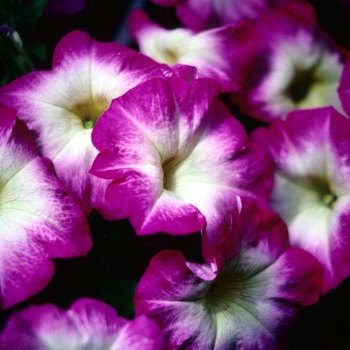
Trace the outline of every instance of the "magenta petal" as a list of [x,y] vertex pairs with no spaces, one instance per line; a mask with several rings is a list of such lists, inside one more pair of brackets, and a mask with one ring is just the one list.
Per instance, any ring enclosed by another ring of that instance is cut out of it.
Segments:
[[18,313],[13,314],[0,337],[0,345],[2,350],[45,349],[56,349],[59,343],[61,349],[70,350],[86,349],[103,350],[108,349],[115,350],[124,348],[130,350],[136,350],[151,349],[160,350],[164,349],[164,341],[155,322],[144,315],[131,321],[121,318],[113,308],[100,301],[86,298],[82,298],[72,304],[69,310],[62,310],[50,304],[30,307]]
[[323,294],[336,287],[350,273],[350,267],[348,258],[350,249],[349,220],[350,186],[349,178],[350,170],[348,163],[348,152],[350,145],[350,121],[330,107],[294,112],[288,115],[286,122],[273,122],[269,130],[259,129],[253,132],[252,138],[265,146],[275,164],[276,169],[275,182],[270,201],[271,208],[279,213],[288,225],[291,244],[309,251],[319,260],[324,269],[323,288]]
[[[139,282],[135,295],[135,309],[136,315],[146,314],[155,319],[160,326],[164,335],[167,339],[171,348],[178,348],[185,343],[188,348],[197,349],[203,349],[210,348],[214,342],[215,336],[215,328],[211,320],[209,315],[204,312],[205,308],[199,302],[197,306],[194,301],[203,297],[210,286],[210,281],[203,280],[194,274],[187,265],[184,256],[179,251],[161,251],[152,259],[148,268],[145,274]],[[188,322],[191,318],[192,322]]]
[[[136,307],[136,312],[139,313],[146,307],[138,302],[144,300],[161,300],[166,301],[171,300],[184,301],[188,301],[192,300],[194,296],[202,297],[209,286],[208,281],[203,281],[197,276],[189,268],[183,255],[181,252],[169,250],[164,250],[156,255],[151,261],[147,269],[147,273],[142,278],[135,293]],[[155,285],[159,285],[160,288],[154,288]],[[181,288],[176,288],[177,286],[181,286]]]
[[[196,34],[188,30],[181,28],[170,30],[163,28],[151,21],[144,11],[140,10],[134,10],[131,14],[129,20],[130,29],[133,35],[139,43],[140,51],[146,55],[161,63],[165,63],[171,66],[178,63],[197,67],[199,78],[211,78],[219,82],[222,86],[224,91],[236,91],[240,90],[253,61],[256,47],[256,33],[255,28],[249,21],[244,21],[234,24],[206,31]],[[215,55],[211,54],[215,51]]]
[[54,267],[51,259],[84,255],[91,247],[92,242],[89,233],[89,226],[83,214],[73,198],[62,186],[54,175],[51,161],[45,158],[38,157],[35,149],[34,142],[25,124],[17,118],[13,109],[0,109],[0,177],[1,181],[0,192],[0,282],[1,288],[0,301],[1,307],[6,308],[15,304],[42,290],[49,282],[53,274]]
[[16,108],[20,119],[26,122],[33,134],[40,153],[53,161],[58,177],[67,188],[75,197],[86,215],[90,214],[92,208],[96,208],[108,219],[119,218],[120,214],[104,201],[104,191],[110,181],[102,181],[91,176],[88,172],[96,155],[96,150],[91,143],[91,132],[97,120],[109,106],[113,99],[123,94],[129,89],[143,81],[156,77],[176,76],[174,72],[167,66],[158,64],[145,56],[131,49],[116,43],[101,43],[94,40],[85,33],[80,31],[74,31],[63,38],[56,47],[53,58],[53,69],[49,71],[39,71],[28,74],[0,88],[0,105]]
[[344,65],[343,60],[349,53],[337,46],[335,42],[319,27],[313,7],[306,3],[304,4],[292,4],[280,7],[265,15],[257,25],[258,38],[257,43],[257,52],[254,65],[247,77],[243,94],[233,97],[232,102],[239,102],[242,112],[258,119],[269,123],[277,119],[285,119],[288,113],[294,110],[307,109],[331,105],[339,111],[343,112],[337,90],[342,70]]
[[[283,337],[290,327],[302,305],[308,305],[316,302],[320,294],[322,279],[322,270],[320,265],[311,254],[298,248],[290,248],[286,226],[278,215],[267,209],[262,209],[250,199],[244,198],[238,208],[238,216],[234,217],[233,225],[238,224],[242,230],[240,250],[232,246],[231,258],[227,255],[228,249],[224,244],[216,247],[218,252],[221,246],[221,257],[226,255],[228,260],[215,272],[210,264],[198,264],[186,262],[182,253],[174,251],[164,251],[157,254],[151,261],[137,287],[135,295],[135,309],[137,315],[145,314],[156,320],[169,344],[169,348],[208,349],[282,349]],[[235,235],[236,231],[232,230],[226,236]],[[225,244],[233,244],[228,238]]]
[[106,191],[106,199],[114,207],[128,216],[139,234],[161,231],[176,234],[190,233],[202,229],[205,216],[209,237],[218,234],[225,220],[230,220],[232,209],[236,206],[236,195],[252,196],[263,203],[268,198],[272,184],[272,164],[261,146],[254,143],[247,143],[247,136],[243,128],[216,97],[220,90],[219,86],[215,81],[208,79],[196,79],[190,83],[178,78],[154,79],[139,85],[113,101],[110,107],[99,120],[92,133],[92,142],[99,152],[90,170],[92,174],[101,178],[112,180]]

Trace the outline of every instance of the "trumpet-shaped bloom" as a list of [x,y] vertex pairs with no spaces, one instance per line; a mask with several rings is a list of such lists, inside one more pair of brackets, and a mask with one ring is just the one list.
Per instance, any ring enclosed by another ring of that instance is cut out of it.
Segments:
[[212,28],[233,24],[241,20],[245,20],[256,21],[274,8],[291,3],[301,2],[304,0],[223,0],[219,1],[213,0],[152,0],[152,2],[162,6],[171,7],[175,6],[177,15],[185,27],[197,32]]
[[276,120],[268,129],[258,129],[253,132],[252,138],[262,144],[270,154],[275,164],[275,182],[270,201],[271,208],[280,214],[288,225],[291,245],[300,247],[312,253],[321,263],[324,269],[323,288],[323,294],[337,286],[350,272],[350,169],[349,160],[350,138],[350,121],[330,107],[311,110],[290,112],[285,122]]
[[48,159],[39,157],[35,148],[34,142],[27,128],[23,122],[16,118],[15,110],[3,108],[0,112],[0,287],[0,306],[6,308],[15,304],[42,290],[49,282],[54,272],[53,258],[78,256],[86,253],[91,247],[91,241],[88,224],[83,214],[73,198],[62,186],[54,175],[52,164]]
[[[168,250],[158,253],[151,261],[137,287],[135,295],[135,309],[137,315],[146,314],[157,321],[171,349],[238,349],[278,349],[283,342],[283,337],[302,305],[308,305],[316,302],[320,294],[322,278],[322,270],[316,259],[306,251],[289,246],[287,228],[281,219],[272,211],[260,208],[251,200],[243,199],[240,214],[232,216],[233,228],[226,236],[227,241],[222,246],[222,255],[227,257],[225,263],[218,273],[214,275],[210,265],[187,262],[181,252]],[[238,234],[241,238],[241,247],[237,253],[236,247],[227,243]]]
[[164,350],[164,341],[157,324],[146,316],[140,316],[133,320],[122,319],[113,308],[97,300],[82,298],[72,304],[69,310],[62,310],[51,304],[32,306],[20,312],[13,314],[0,337],[0,346],[2,350],[21,350],[25,349],[38,350],[79,350],[83,349],[96,350],[143,350],[147,349],[158,350]]
[[255,50],[256,33],[253,25],[248,22],[243,22],[233,25],[206,31],[196,34],[190,30],[182,28],[171,30],[163,28],[151,21],[147,15],[141,10],[136,10],[131,13],[129,20],[130,28],[139,45],[140,51],[157,61],[171,66],[178,63],[187,65],[194,66],[198,69],[198,76],[211,78],[221,83],[223,87],[223,91],[236,91],[240,89],[254,58]]
[[105,218],[113,219],[113,211],[104,200],[104,193],[107,181],[93,177],[88,172],[97,153],[91,142],[91,131],[100,115],[108,108],[112,99],[121,95],[135,85],[150,78],[173,74],[169,67],[158,65],[152,60],[128,48],[116,43],[100,43],[89,37],[86,33],[74,31],[63,38],[58,44],[55,50],[53,60],[53,69],[49,71],[36,71],[20,78],[0,89],[0,106],[12,106],[18,110],[18,116],[27,123],[34,136],[41,154],[52,160],[58,177],[68,190],[70,190],[78,201],[86,215],[90,213],[92,207],[101,211]]
[[202,229],[206,218],[208,230],[211,236],[227,217],[231,207],[236,200],[236,195],[248,195],[265,202],[269,195],[272,184],[272,165],[264,150],[254,143],[247,143],[247,136],[242,126],[232,116],[217,97],[220,90],[219,84],[210,79],[196,79],[191,84],[180,78],[153,79],[139,85],[113,101],[110,107],[99,120],[92,134],[93,145],[100,151],[90,171],[97,176],[112,180],[106,191],[106,199],[122,212],[129,217],[138,234],[147,234],[161,231],[173,234],[182,234],[194,232]]
[[246,81],[244,94],[234,97],[232,102],[238,102],[243,112],[255,118],[268,122],[280,118],[284,119],[289,112],[293,110],[319,107],[333,105],[339,112],[343,112],[337,90],[343,68],[343,54],[339,47],[318,26],[314,9],[308,4],[295,4],[281,7],[271,12],[261,19],[257,26],[258,37],[256,61]]

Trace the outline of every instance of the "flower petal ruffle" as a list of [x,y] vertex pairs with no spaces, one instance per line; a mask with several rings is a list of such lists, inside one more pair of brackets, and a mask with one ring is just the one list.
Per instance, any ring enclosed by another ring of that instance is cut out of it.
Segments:
[[93,207],[99,209],[103,216],[108,219],[118,218],[118,213],[114,213],[115,209],[110,207],[104,199],[103,193],[108,183],[89,174],[89,170],[96,153],[91,143],[91,131],[97,120],[109,106],[112,99],[124,94],[127,90],[143,81],[155,77],[171,76],[175,74],[170,68],[164,65],[160,65],[145,56],[117,43],[101,43],[94,40],[84,32],[74,31],[63,38],[58,44],[55,50],[53,60],[53,69],[49,71],[38,71],[26,75],[5,86],[0,88],[0,105],[17,109],[19,117],[26,122],[34,137],[41,155],[48,157],[53,161],[58,176],[67,189],[71,191],[87,216]]
[[91,169],[92,174],[107,179],[113,180],[106,190],[106,198],[116,207],[125,212],[139,234],[152,233],[159,231],[174,233],[189,233],[199,230],[203,227],[203,214],[207,222],[207,230],[213,236],[224,220],[229,219],[230,213],[236,204],[236,195],[249,195],[263,202],[268,198],[272,184],[272,165],[266,154],[259,145],[252,143],[248,144],[246,134],[242,126],[230,115],[225,107],[216,97],[219,91],[219,85],[211,79],[198,79],[189,84],[184,80],[176,78],[153,79],[132,89],[121,97],[113,101],[109,109],[99,120],[92,134],[92,140],[99,153]]
[[0,279],[1,293],[0,298],[1,306],[5,308],[17,303],[42,290],[49,282],[53,274],[54,267],[51,258],[70,257],[86,254],[91,247],[91,241],[88,224],[83,214],[73,198],[62,186],[54,175],[52,164],[48,159],[37,156],[34,143],[27,128],[22,121],[16,119],[15,110],[1,109],[0,130],[1,137],[0,146]]
[[133,320],[122,319],[113,308],[103,302],[87,298],[82,298],[72,304],[69,310],[62,310],[51,304],[46,304],[38,306],[32,306],[20,312],[13,314],[0,337],[0,345],[2,350],[39,349],[46,350],[58,348],[68,350],[90,349],[99,350],[115,350],[119,349],[136,350],[151,349],[160,350],[164,349],[164,341],[155,322],[145,316],[141,316]]

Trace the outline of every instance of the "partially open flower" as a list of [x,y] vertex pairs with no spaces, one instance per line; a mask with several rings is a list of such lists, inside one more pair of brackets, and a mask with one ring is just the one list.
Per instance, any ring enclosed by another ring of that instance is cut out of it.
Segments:
[[270,201],[270,207],[284,219],[288,226],[291,245],[300,247],[312,253],[321,263],[324,269],[323,288],[323,294],[337,286],[350,272],[350,165],[349,160],[350,138],[350,121],[330,107],[316,109],[303,111],[296,111],[289,114],[285,122],[277,121],[271,124],[269,129],[260,128],[253,132],[252,139],[261,143],[270,154],[275,164],[275,182]]
[[41,154],[49,158],[53,161],[57,175],[67,189],[71,191],[87,216],[90,212],[92,207],[100,210],[106,219],[114,218],[112,210],[104,200],[104,192],[108,181],[96,178],[87,173],[97,152],[91,143],[91,132],[97,120],[109,106],[112,99],[121,95],[129,89],[143,81],[155,77],[173,75],[172,71],[167,66],[157,64],[152,60],[128,48],[116,43],[100,43],[92,39],[85,33],[78,31],[74,31],[63,38],[58,44],[54,53],[53,62],[53,69],[49,71],[37,71],[26,75],[5,86],[0,89],[0,105],[13,107],[18,110],[18,116],[27,123],[34,136]]
[[234,96],[232,102],[239,102],[242,112],[253,117],[268,122],[277,119],[284,119],[289,112],[295,110],[333,105],[339,112],[343,111],[337,91],[343,67],[344,53],[318,25],[314,9],[308,4],[295,4],[276,9],[261,19],[257,26],[258,37],[257,52],[254,66],[247,78],[243,94]]
[[106,199],[122,212],[124,211],[124,217],[129,217],[138,234],[148,234],[162,231],[173,234],[184,234],[202,230],[206,218],[209,235],[213,235],[224,220],[230,221],[231,208],[236,204],[236,195],[247,195],[263,202],[268,198],[272,184],[272,164],[263,149],[256,143],[247,143],[247,136],[243,128],[228,111],[222,102],[217,99],[220,88],[219,84],[210,79],[196,79],[191,84],[180,78],[153,79],[139,85],[113,101],[110,107],[99,120],[92,134],[92,142],[100,152],[94,162],[91,171],[94,175],[112,180],[106,191]]
[[[248,349],[266,350],[283,348],[284,336],[302,305],[308,305],[316,302],[320,294],[322,278],[322,270],[316,259],[305,250],[289,247],[287,228],[281,219],[274,212],[259,208],[252,200],[243,199],[241,212],[233,217],[233,230],[227,234],[228,243],[232,237],[241,232],[241,249],[236,252],[236,247],[229,244],[222,247],[227,251],[222,254],[227,258],[221,270],[216,275],[209,264],[200,264],[187,262],[181,252],[167,250],[159,253],[152,259],[145,273],[138,284],[135,295],[135,309],[137,315],[146,314],[157,321],[171,349],[199,349],[204,350],[235,349],[239,350]],[[230,249],[233,256],[228,258]]]
[[171,66],[177,63],[194,66],[198,69],[198,76],[204,78],[204,77],[211,78],[221,83],[223,87],[223,91],[236,91],[241,90],[241,86],[253,62],[256,46],[256,32],[254,26],[250,23],[245,21],[232,25],[205,31],[197,34],[187,29],[181,28],[170,30],[163,28],[151,21],[149,17],[141,10],[136,10],[131,13],[129,20],[130,28],[139,45],[140,51],[160,63],[165,63]]
[[145,316],[138,317],[133,320],[122,319],[111,306],[95,299],[82,298],[71,305],[70,309],[64,310],[50,304],[30,307],[20,312],[13,314],[10,318],[0,337],[0,349],[5,350],[21,350],[25,349],[48,350],[54,349],[75,350],[87,349],[94,350],[143,350],[147,349],[158,350],[164,350],[164,341],[157,325],[154,321]]
[[54,265],[51,259],[71,257],[86,254],[91,247],[91,242],[88,223],[74,199],[60,183],[54,175],[52,164],[48,159],[39,157],[35,148],[34,142],[25,124],[17,118],[15,110],[2,108],[0,112],[0,287],[0,306],[6,308],[15,304],[42,290],[50,281],[54,272]]

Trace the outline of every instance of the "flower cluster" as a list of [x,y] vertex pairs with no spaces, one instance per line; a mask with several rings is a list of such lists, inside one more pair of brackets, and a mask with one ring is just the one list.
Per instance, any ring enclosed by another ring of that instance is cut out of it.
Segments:
[[[161,28],[141,8],[130,13],[129,26],[141,52],[114,42],[101,43],[82,31],[74,31],[63,37],[54,50],[51,70],[38,70],[24,75],[0,88],[0,307],[5,310],[44,290],[54,275],[53,259],[85,256],[92,247],[88,217],[94,211],[107,221],[128,219],[138,236],[164,233],[174,236],[200,234],[202,257],[197,261],[189,261],[180,250],[161,250],[154,256],[138,282],[134,296],[134,319],[122,318],[114,308],[105,302],[85,297],[75,301],[67,311],[52,304],[32,305],[13,313],[0,334],[0,349],[202,349],[282,349],[288,346],[288,335],[302,307],[316,303],[321,295],[338,286],[350,273],[350,106],[349,102],[350,66],[347,50],[338,46],[320,27],[313,7],[300,0],[235,0],[218,2],[213,0],[153,0],[160,5],[175,8],[182,27],[174,29]],[[250,117],[266,123],[249,134],[231,111],[233,106]]]

